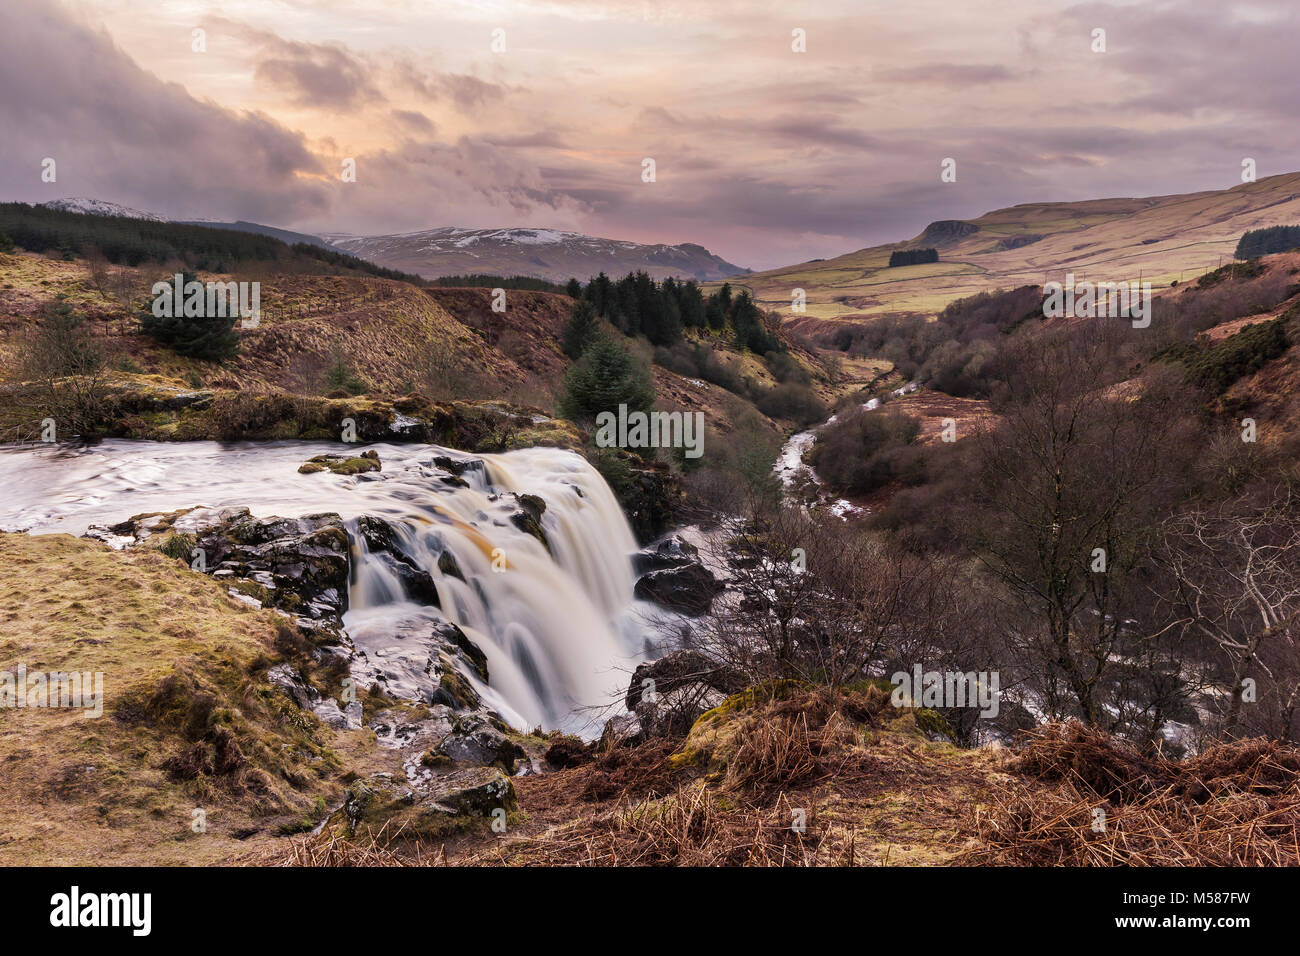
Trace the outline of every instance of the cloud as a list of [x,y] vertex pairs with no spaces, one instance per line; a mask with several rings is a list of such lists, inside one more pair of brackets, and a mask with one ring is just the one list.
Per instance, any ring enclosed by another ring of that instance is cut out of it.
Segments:
[[391,112],[392,117],[406,128],[418,132],[432,134],[436,131],[436,126],[426,115],[419,111],[396,109]]
[[1013,79],[1014,74],[1002,65],[964,65],[938,63],[925,65],[881,70],[877,75],[878,80],[909,84],[929,84],[954,87],[1002,82]]
[[[193,97],[179,84],[165,83],[136,65],[106,34],[76,23],[58,5],[22,2],[6,5],[6,28],[0,32],[0,62],[5,64],[0,96],[0,188],[7,197],[39,201],[66,195],[86,195],[115,201],[178,218],[195,215],[290,221],[325,210],[328,205],[327,191],[316,178],[322,169],[301,136],[264,114],[229,110]],[[56,159],[58,180],[54,185],[40,182],[40,162],[45,157]]]

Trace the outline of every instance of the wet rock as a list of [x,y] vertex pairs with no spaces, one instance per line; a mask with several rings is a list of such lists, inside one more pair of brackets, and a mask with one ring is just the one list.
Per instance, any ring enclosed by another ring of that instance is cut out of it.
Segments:
[[642,575],[652,571],[678,568],[694,563],[699,563],[698,549],[680,535],[671,535],[650,545],[635,553],[632,557],[635,574]]
[[489,678],[488,663],[485,653],[456,625],[450,622],[439,622],[433,626],[435,638],[458,649],[482,681],[487,684]]
[[481,700],[471,683],[457,668],[455,661],[447,651],[438,651],[436,658],[430,657],[425,671],[437,680],[437,686],[430,694],[428,703],[432,705],[443,705],[458,710],[472,710],[480,706]]
[[433,749],[434,753],[443,755],[456,762],[498,767],[510,774],[514,774],[518,761],[528,761],[527,754],[518,744],[483,715],[476,714],[461,717],[457,719],[451,732]]
[[418,603],[436,607],[441,606],[436,586],[431,575],[412,557],[403,548],[401,536],[395,528],[383,519],[373,516],[361,516],[357,521],[357,530],[366,543],[368,551],[387,568],[400,582],[406,597]]
[[432,460],[434,465],[456,477],[463,478],[466,473],[474,473],[485,474],[486,470],[485,463],[480,459],[473,458],[469,459],[455,459],[445,456],[435,456]]
[[634,591],[636,597],[691,616],[701,616],[710,610],[713,599],[724,587],[709,570],[699,564],[687,564],[679,567],[674,567],[648,572],[637,580]]
[[406,597],[411,600],[428,606],[441,607],[440,599],[433,579],[429,573],[418,568],[413,563],[391,554],[381,552],[374,555],[398,580]]
[[440,554],[437,563],[439,570],[443,575],[455,577],[462,581],[466,580],[464,574],[454,556],[449,550],[443,550]]
[[537,496],[529,494],[512,494],[519,506],[517,510],[508,517],[511,523],[524,532],[534,537],[549,551],[550,547],[541,520],[546,508],[546,504],[544,500]]
[[630,480],[618,483],[615,492],[638,541],[643,543],[651,541],[663,533],[675,523],[681,507],[682,493],[679,479],[671,471],[666,463],[647,462],[634,456],[628,456],[630,463]]

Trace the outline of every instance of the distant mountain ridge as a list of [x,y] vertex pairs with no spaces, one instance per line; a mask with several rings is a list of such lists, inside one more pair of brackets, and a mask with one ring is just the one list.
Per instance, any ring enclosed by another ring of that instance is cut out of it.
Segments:
[[584,281],[602,271],[612,276],[640,270],[659,280],[668,277],[703,280],[723,279],[749,271],[718,257],[696,243],[646,244],[588,236],[584,234],[540,228],[471,229],[445,227],[409,233],[372,236],[326,234],[326,238],[334,247],[385,266],[431,278],[472,273],[528,276],[560,282],[574,276]]
[[387,268],[432,279],[467,274],[522,276],[561,282],[574,277],[584,281],[602,271],[614,277],[641,270],[658,280],[670,277],[703,281],[723,279],[750,272],[725,260],[696,243],[648,244],[595,237],[579,233],[539,228],[471,229],[444,227],[399,234],[364,236],[347,233],[308,234],[252,222],[197,219],[174,220],[109,201],[79,197],[40,203],[43,207],[68,212],[139,219],[253,233],[276,238],[288,244],[303,243],[345,252]]
[[38,204],[46,208],[67,212],[138,219],[156,222],[164,222],[168,221],[165,217],[104,200],[82,197],[69,197]]

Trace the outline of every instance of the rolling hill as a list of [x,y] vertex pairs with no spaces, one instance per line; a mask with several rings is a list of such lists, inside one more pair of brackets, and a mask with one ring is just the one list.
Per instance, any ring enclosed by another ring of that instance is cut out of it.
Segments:
[[[891,313],[934,313],[953,300],[990,288],[1008,288],[1062,278],[1066,272],[1097,281],[1150,280],[1157,289],[1194,278],[1230,259],[1243,232],[1265,226],[1300,223],[1300,173],[1288,173],[1218,191],[1142,198],[1118,198],[1073,202],[1024,204],[989,212],[975,219],[935,221],[912,240],[867,248],[837,257],[752,274],[732,283],[749,289],[760,304],[797,320],[870,318]],[[939,251],[939,262],[890,268],[889,255],[896,250],[933,247]],[[808,309],[802,315],[791,308],[795,288],[805,289]]]

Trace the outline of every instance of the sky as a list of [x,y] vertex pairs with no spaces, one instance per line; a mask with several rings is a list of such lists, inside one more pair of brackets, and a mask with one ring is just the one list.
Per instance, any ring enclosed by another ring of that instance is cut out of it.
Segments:
[[[1300,86],[1293,81],[1300,8],[1293,0],[1076,3],[1059,0],[777,0],[350,0],[0,0],[0,199],[35,201],[82,195],[177,218],[244,219],[307,232],[392,233],[439,227],[545,227],[642,242],[696,242],[744,268],[770,268],[914,237],[933,219],[968,218],[1015,203],[1178,193],[1235,186],[1248,156],[1261,177],[1300,169]],[[943,160],[955,160],[955,182],[940,181]],[[43,160],[55,159],[55,182],[42,181]],[[343,180],[347,161],[355,163],[355,181]]]

